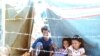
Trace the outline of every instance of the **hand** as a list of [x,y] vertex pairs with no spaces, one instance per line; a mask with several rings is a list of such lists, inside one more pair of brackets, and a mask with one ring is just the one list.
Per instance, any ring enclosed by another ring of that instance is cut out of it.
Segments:
[[60,51],[62,51],[61,47],[59,50]]
[[52,46],[53,48],[57,48],[56,44],[53,44]]

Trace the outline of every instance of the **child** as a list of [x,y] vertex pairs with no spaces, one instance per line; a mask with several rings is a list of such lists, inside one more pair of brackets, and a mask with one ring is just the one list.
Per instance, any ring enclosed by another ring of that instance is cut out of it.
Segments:
[[70,45],[70,38],[63,38],[62,43],[62,48],[61,48],[57,51],[60,53],[57,53],[53,56],[68,56],[68,48]]
[[[72,38],[72,44],[69,48],[69,52],[68,55],[71,56],[84,56],[85,52],[84,45],[83,47],[83,42],[82,38]],[[77,37],[79,37],[78,35]],[[74,37],[75,37],[75,36],[74,35]]]
[[[52,46],[52,42],[53,42],[49,35],[50,32],[47,26],[45,26],[41,28],[41,33],[42,31],[43,36],[42,36],[35,41],[32,45],[32,49],[38,50],[42,49],[40,50],[50,51],[50,46]],[[35,52],[35,55],[42,56],[49,56],[51,54],[48,52],[42,52],[44,51],[40,52],[39,51],[33,52],[32,50],[32,54],[33,56]],[[42,48],[41,49],[41,47],[42,47]],[[42,54],[44,55],[41,55]]]

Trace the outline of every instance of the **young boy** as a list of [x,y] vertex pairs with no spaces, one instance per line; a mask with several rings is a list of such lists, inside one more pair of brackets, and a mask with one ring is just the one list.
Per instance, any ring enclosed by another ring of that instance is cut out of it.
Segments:
[[[43,36],[39,38],[33,43],[32,48],[36,50],[37,48],[41,50],[50,51],[50,48],[52,45],[53,44],[51,38],[47,37],[49,36],[49,31],[47,26],[45,26],[41,28],[41,33],[42,31]],[[40,55],[44,56],[49,56],[51,54],[48,52],[40,52],[40,54],[38,52],[38,56],[42,56]],[[42,53],[42,54],[41,55],[41,53]]]

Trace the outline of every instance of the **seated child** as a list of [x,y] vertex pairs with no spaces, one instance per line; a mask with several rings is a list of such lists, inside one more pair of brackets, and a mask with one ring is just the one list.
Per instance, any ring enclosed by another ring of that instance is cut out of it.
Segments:
[[62,48],[61,48],[57,51],[59,52],[54,55],[55,56],[68,56],[68,48],[70,45],[70,38],[63,38],[62,43]]
[[[71,56],[84,56],[85,52],[84,45],[83,47],[83,42],[82,38],[72,38],[72,44],[69,48],[69,50],[68,55]],[[77,37],[79,37],[78,35]]]

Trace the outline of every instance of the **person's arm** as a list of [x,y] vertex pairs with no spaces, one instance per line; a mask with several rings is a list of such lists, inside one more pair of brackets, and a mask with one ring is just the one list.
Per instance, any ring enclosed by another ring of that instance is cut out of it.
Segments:
[[72,46],[69,46],[68,51],[68,56],[72,56],[72,50],[73,50]]
[[39,41],[40,43],[40,38],[39,38],[32,44],[32,48],[35,49],[36,47],[36,45]]
[[82,56],[86,55],[85,54],[85,49],[83,48],[80,49],[81,55]]
[[51,40],[50,50],[51,52],[50,51],[50,56],[54,56],[54,52],[56,47],[56,44]]
[[72,56],[72,52],[69,48],[68,51],[68,56]]
[[35,54],[34,48],[35,49],[36,48],[36,44],[40,41],[40,38],[38,38],[32,45],[30,49],[32,50],[29,51],[31,56],[34,56]]
[[55,54],[53,53],[55,51],[51,50],[49,50],[53,52],[51,52],[50,52],[50,56],[53,56]]

